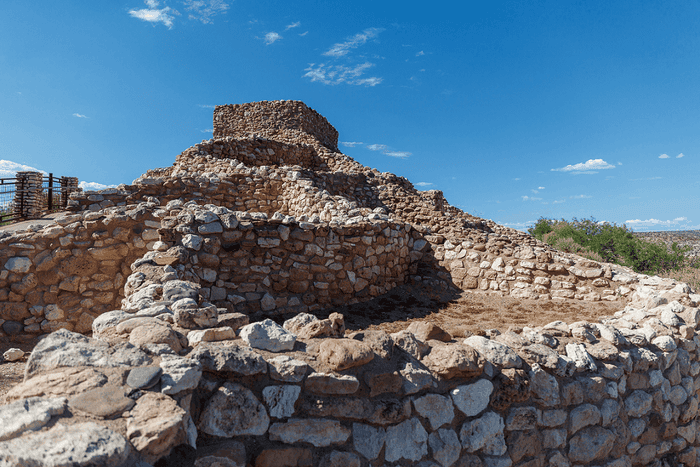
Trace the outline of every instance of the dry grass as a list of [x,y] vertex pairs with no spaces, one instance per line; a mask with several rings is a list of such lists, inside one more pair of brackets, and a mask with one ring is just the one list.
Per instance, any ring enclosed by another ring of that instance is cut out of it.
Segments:
[[685,266],[676,271],[668,271],[658,275],[661,277],[671,278],[681,282],[684,282],[689,284],[694,293],[700,292],[700,268],[686,264]]

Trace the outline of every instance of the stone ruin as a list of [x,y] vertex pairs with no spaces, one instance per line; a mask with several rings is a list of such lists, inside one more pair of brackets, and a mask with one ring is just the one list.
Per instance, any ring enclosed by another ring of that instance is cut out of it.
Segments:
[[[337,150],[338,133],[322,116],[296,100],[217,106],[214,112],[214,138],[183,151],[172,167],[151,170],[128,186],[70,195],[70,213],[56,219],[56,224],[0,237],[0,327],[5,338],[19,340],[44,335],[27,360],[24,382],[9,391],[0,410],[0,465],[211,466],[569,466],[696,465],[700,442],[696,434],[700,382],[699,297],[686,285],[556,251],[528,235],[470,215],[450,206],[439,191],[418,192],[407,179],[365,167]],[[430,323],[416,323],[394,335],[379,331],[346,332],[343,317],[333,308],[375,299],[404,284],[540,300],[609,301],[619,303],[621,311],[599,322],[562,323],[459,339]]]

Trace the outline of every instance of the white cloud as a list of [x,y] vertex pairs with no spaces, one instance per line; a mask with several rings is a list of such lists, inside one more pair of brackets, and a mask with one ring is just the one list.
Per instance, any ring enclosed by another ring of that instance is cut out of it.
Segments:
[[584,163],[580,163],[572,165],[568,165],[562,168],[552,169],[550,170],[553,171],[568,172],[576,174],[590,174],[597,173],[596,171],[598,170],[615,168],[615,166],[606,162],[602,159],[590,159]]
[[265,35],[264,40],[266,45],[270,45],[278,40],[282,39],[282,36],[275,32],[270,32]]
[[526,222],[518,223],[498,222],[498,224],[508,227],[514,228],[514,229],[522,231],[527,232],[527,228],[534,226],[535,223],[536,225],[536,221],[528,221]]
[[675,157],[677,158],[681,158],[685,157],[683,153],[681,153],[677,156]]
[[308,31],[305,31],[305,32],[298,35],[302,37],[307,35],[308,33]]
[[299,27],[301,23],[297,21],[298,22],[295,22],[286,26],[285,31],[286,31],[293,28]]
[[391,157],[401,158],[403,159],[408,157],[413,154],[412,153],[403,151],[386,151],[382,153],[384,154]]
[[211,18],[220,13],[225,13],[230,6],[222,0],[184,0],[185,9],[191,12],[189,13],[188,18],[198,20],[205,24],[211,24]]
[[205,133],[213,133],[213,129],[203,129],[205,130],[200,130],[200,132]]
[[581,194],[583,195],[576,195],[568,197],[571,199],[588,199],[593,197],[590,195],[585,195]]
[[540,192],[538,191],[540,190],[531,189],[531,192],[536,193]]
[[382,78],[375,77],[367,78],[359,78],[367,69],[375,65],[366,61],[365,63],[349,67],[342,65],[333,65],[319,64],[317,67],[313,62],[304,71],[308,72],[302,76],[308,78],[313,82],[319,81],[324,84],[333,85],[344,83],[356,85],[374,86],[382,82]]
[[662,154],[658,157],[661,159],[669,159],[667,158],[671,157],[666,154]]
[[380,28],[368,28],[352,37],[342,43],[338,43],[334,45],[327,51],[322,54],[326,56],[339,57],[347,55],[349,51],[358,47],[366,43],[368,40],[374,38],[384,30]]
[[367,149],[374,151],[383,151],[388,149],[389,148],[385,145],[381,144],[372,144],[367,146]]
[[79,118],[88,118],[87,116],[77,113],[73,113],[72,115]]
[[618,166],[622,166],[623,165],[621,161],[620,163],[618,160],[617,164]]
[[207,105],[200,104],[197,106],[201,108],[214,109],[215,107],[215,105]]
[[632,227],[668,227],[684,222],[688,221],[688,217],[678,217],[671,220],[662,220],[651,218],[646,220],[634,219],[625,221],[625,224]]
[[177,12],[168,7],[158,9],[159,4],[159,0],[144,0],[148,8],[137,10],[130,10],[129,14],[133,17],[152,23],[162,23],[170,29],[173,25],[174,16],[171,14],[178,14]]
[[433,185],[433,183],[427,182],[419,182],[415,184],[415,186],[424,187]]
[[546,188],[544,187],[538,187],[538,190],[543,190]]
[[664,177],[657,176],[655,177],[648,177],[644,178],[630,179],[630,181],[639,181],[656,180],[661,179]]
[[16,172],[23,171],[27,171],[40,172],[46,175],[49,174],[46,172],[27,165],[7,160],[0,160],[0,178],[13,178],[16,176]]
[[563,199],[561,200],[557,200],[553,201],[553,204],[560,204],[565,202],[565,200]]
[[421,56],[425,55],[424,51],[418,51],[420,52],[416,53],[416,56]]
[[522,196],[523,201],[541,201],[542,199],[543,198],[532,197],[526,196]]
[[361,142],[340,142],[341,145],[345,147],[353,147],[364,144]]
[[521,180],[521,178],[514,178],[515,181],[517,181]]
[[118,185],[107,185],[96,182],[88,182],[82,181],[79,183],[79,187],[83,189],[85,191],[94,191],[101,190],[109,188],[114,188]]

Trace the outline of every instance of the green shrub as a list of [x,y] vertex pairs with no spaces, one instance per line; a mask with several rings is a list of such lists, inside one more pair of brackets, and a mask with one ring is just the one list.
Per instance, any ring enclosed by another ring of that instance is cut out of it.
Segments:
[[674,243],[669,251],[665,246],[645,241],[634,236],[631,230],[624,225],[620,226],[608,223],[597,223],[594,218],[580,220],[574,217],[571,221],[540,218],[534,226],[527,230],[530,234],[562,251],[574,253],[599,261],[615,263],[629,267],[638,272],[649,274],[656,274],[666,271],[677,271],[687,263],[684,253],[689,249],[679,247]]

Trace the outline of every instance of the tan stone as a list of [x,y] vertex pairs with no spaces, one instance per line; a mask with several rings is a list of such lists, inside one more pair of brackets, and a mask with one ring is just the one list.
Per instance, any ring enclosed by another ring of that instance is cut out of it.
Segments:
[[446,379],[451,379],[457,377],[467,378],[478,376],[482,371],[482,365],[481,358],[477,351],[470,347],[452,345],[440,344],[432,347],[430,352],[422,361],[432,372],[441,376]]
[[267,449],[261,452],[256,459],[255,463],[255,467],[312,467],[313,463],[311,449],[290,447],[281,449]]
[[446,332],[441,328],[433,323],[420,321],[411,323],[407,329],[408,331],[413,333],[417,339],[424,342],[428,340],[437,340],[445,342],[449,342],[452,338],[449,333]]
[[175,353],[179,353],[182,349],[180,338],[172,328],[163,322],[159,323],[151,322],[135,328],[130,332],[129,338],[129,342],[136,346],[142,346],[146,344],[167,344]]
[[362,342],[350,339],[326,339],[320,344],[318,358],[332,369],[338,371],[366,364],[374,358],[374,353],[369,346]]
[[60,396],[69,397],[102,386],[108,382],[108,378],[104,373],[93,368],[81,368],[63,368],[47,373],[35,376],[21,383],[10,390],[5,397],[6,402],[33,397],[56,397]]
[[168,455],[173,448],[187,441],[185,424],[186,420],[186,412],[170,397],[160,393],[148,392],[137,400],[137,404],[131,411],[127,420],[127,437],[131,443],[145,458],[147,462],[152,463],[161,458]]

